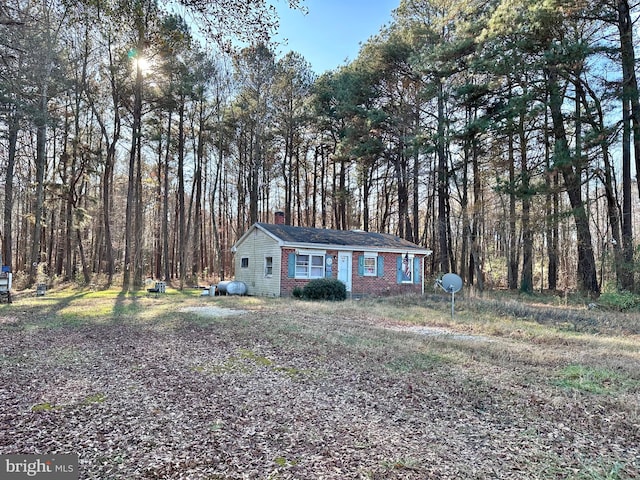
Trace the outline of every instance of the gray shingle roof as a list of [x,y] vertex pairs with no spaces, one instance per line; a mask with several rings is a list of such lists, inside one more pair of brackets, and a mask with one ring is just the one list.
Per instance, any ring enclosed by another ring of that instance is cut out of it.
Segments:
[[396,236],[388,234],[371,232],[324,229],[277,224],[257,223],[256,226],[268,232],[285,243],[326,245],[343,246],[355,246],[371,248],[388,249],[426,250],[426,249],[406,240]]

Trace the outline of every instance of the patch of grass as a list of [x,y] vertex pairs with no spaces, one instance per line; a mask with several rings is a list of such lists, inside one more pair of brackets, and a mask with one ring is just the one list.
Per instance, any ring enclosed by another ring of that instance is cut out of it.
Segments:
[[272,359],[259,355],[252,351],[248,350],[240,350],[241,358],[246,360],[247,359],[259,366],[268,368],[276,372],[281,373],[292,378],[298,377],[309,373],[310,372],[293,367],[278,366]]
[[632,387],[636,382],[624,376],[617,372],[604,368],[597,368],[574,364],[566,367],[561,370],[554,384],[564,388],[597,394],[602,394],[619,393]]
[[273,366],[273,361],[266,357],[261,356],[250,350],[242,349],[240,353],[241,358],[250,360],[260,366],[269,367]]
[[21,356],[15,355],[8,355],[0,354],[0,365],[18,365],[25,360],[25,358]]
[[308,373],[309,372],[305,370],[301,370],[294,367],[275,367],[274,369],[275,371],[283,373],[288,376],[292,378],[298,377],[304,375]]
[[623,480],[632,478],[636,478],[635,474],[636,472],[629,471],[626,464],[621,462],[613,462],[613,464],[605,464],[605,462],[600,461],[596,464],[589,465],[580,470],[575,476],[575,480]]
[[209,375],[241,374],[251,374],[254,370],[253,366],[241,361],[242,360],[236,357],[232,357],[221,363],[215,364],[208,366],[199,365],[191,368],[193,372]]
[[35,413],[41,412],[45,412],[58,410],[62,408],[61,406],[53,405],[52,404],[48,402],[44,402],[44,403],[37,404],[32,406],[31,411]]
[[181,324],[182,315],[176,315],[177,305],[193,305],[196,297],[189,291],[182,292],[172,289],[159,298],[148,298],[143,291],[125,292],[114,288],[105,290],[89,291],[80,291],[69,289],[53,291],[45,297],[24,296],[7,307],[8,312],[19,307],[23,312],[33,312],[22,326],[26,330],[45,328],[81,327],[88,325],[106,325],[114,323],[144,324],[163,329],[172,329]]
[[48,350],[48,355],[50,359],[55,360],[56,363],[61,364],[70,364],[81,360],[89,354],[81,351],[78,347],[74,346],[66,346],[58,348]]
[[103,403],[106,399],[105,395],[101,393],[95,393],[97,394],[90,395],[84,399],[81,403],[81,405],[88,406],[88,405],[97,404]]
[[298,462],[294,460],[289,460],[285,457],[281,456],[277,456],[279,457],[274,458],[273,462],[279,467],[283,467],[282,468],[296,465]]
[[36,413],[41,412],[55,411],[59,410],[76,405],[81,406],[89,406],[102,403],[106,401],[106,396],[102,393],[98,393],[87,396],[78,403],[54,405],[49,402],[45,402],[34,405],[31,407],[31,411]]
[[388,339],[384,338],[374,337],[365,336],[360,334],[344,333],[337,333],[334,335],[340,343],[349,347],[363,347],[366,349],[377,348],[382,347],[388,343]]
[[622,312],[629,311],[638,311],[640,308],[640,296],[631,292],[625,291],[619,291],[606,291],[602,293],[598,300],[597,305],[603,308]]
[[119,302],[112,306],[112,314],[117,317],[122,316],[134,316],[138,314],[143,311],[147,310],[147,306],[140,303],[136,301],[130,302]]
[[[426,320],[431,318],[433,314],[433,303],[418,296],[404,296],[402,297],[378,298],[364,299],[358,302],[355,308],[359,311],[375,311],[381,318],[389,318],[399,322],[420,325],[424,324]],[[446,313],[449,315],[444,318],[450,318],[450,306]]]
[[210,423],[209,426],[209,430],[212,432],[218,432],[224,429],[224,421],[220,419],[216,419],[216,420]]
[[400,459],[383,461],[382,465],[385,469],[390,470],[403,471],[401,470],[412,471],[420,471],[421,467],[421,463],[419,460],[410,458],[398,458]]
[[432,370],[448,362],[446,358],[438,354],[422,352],[413,352],[397,358],[385,364],[387,368],[393,371],[404,373],[409,373]]

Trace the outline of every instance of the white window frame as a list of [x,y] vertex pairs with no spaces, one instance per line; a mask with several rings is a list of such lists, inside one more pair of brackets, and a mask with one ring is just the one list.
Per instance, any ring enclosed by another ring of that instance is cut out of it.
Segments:
[[273,276],[273,256],[265,256],[265,266],[264,273],[265,277],[269,278]]
[[[402,275],[401,284],[414,284],[414,260],[415,254],[409,254],[407,255],[402,255]],[[405,257],[408,257],[408,279],[405,278],[405,267],[406,263],[405,261]]]
[[378,253],[365,252],[363,262],[363,276],[376,277],[378,273]]
[[325,274],[325,263],[326,251],[297,251],[295,259],[295,279],[313,279],[324,278]]
[[243,268],[249,268],[249,257],[241,257],[240,263],[240,267]]

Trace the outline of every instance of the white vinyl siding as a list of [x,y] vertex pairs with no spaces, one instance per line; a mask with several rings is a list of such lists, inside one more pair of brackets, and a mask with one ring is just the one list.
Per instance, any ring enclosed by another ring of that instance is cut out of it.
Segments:
[[271,256],[265,256],[265,277],[271,277],[273,274],[273,257]]
[[[247,285],[247,291],[248,295],[265,296],[280,296],[281,258],[281,251],[277,242],[259,229],[254,229],[237,248],[235,255],[235,280],[242,281]],[[267,274],[267,257],[272,258],[271,267],[271,275]],[[241,268],[242,258],[248,258],[248,268]]]

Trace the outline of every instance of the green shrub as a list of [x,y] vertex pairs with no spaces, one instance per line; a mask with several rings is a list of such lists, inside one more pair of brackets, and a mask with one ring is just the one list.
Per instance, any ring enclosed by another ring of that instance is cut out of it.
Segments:
[[602,293],[598,300],[598,305],[607,309],[617,310],[622,312],[627,311],[634,311],[640,309],[640,296],[627,291],[613,291],[611,292],[606,292]]
[[316,279],[312,280],[303,287],[302,292],[303,298],[311,300],[321,300],[340,301],[346,299],[346,287],[344,283],[336,279],[330,279],[325,278],[321,279]]
[[295,298],[302,298],[303,296],[303,289],[300,287],[295,287],[292,291],[292,296]]

